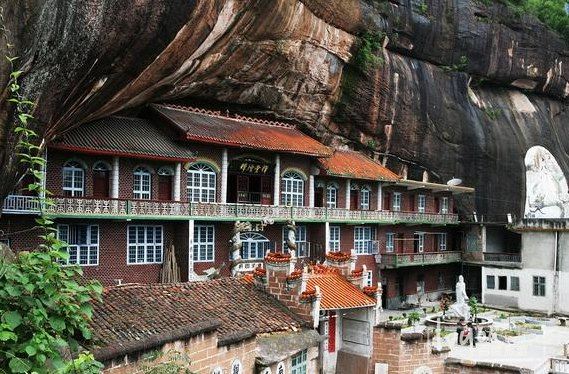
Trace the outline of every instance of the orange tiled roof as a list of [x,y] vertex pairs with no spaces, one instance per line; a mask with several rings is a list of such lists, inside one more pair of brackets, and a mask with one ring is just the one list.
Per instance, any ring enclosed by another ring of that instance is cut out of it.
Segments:
[[328,158],[319,158],[319,163],[323,174],[327,175],[358,179],[373,180],[396,181],[400,179],[395,173],[363,154],[355,151],[347,150],[336,150],[332,156]]
[[307,282],[307,291],[315,290],[315,286],[319,286],[322,296],[320,307],[324,310],[343,309],[366,307],[376,305],[376,301],[372,298],[366,295],[357,287],[352,284],[345,278],[336,271],[323,271],[321,268],[318,273],[311,274]]
[[262,120],[237,115],[233,117],[225,116],[221,112],[170,105],[152,105],[153,110],[184,134],[185,139],[198,142],[246,148],[308,155],[318,157],[326,157],[331,155],[331,149],[299,131],[295,126],[276,121]]

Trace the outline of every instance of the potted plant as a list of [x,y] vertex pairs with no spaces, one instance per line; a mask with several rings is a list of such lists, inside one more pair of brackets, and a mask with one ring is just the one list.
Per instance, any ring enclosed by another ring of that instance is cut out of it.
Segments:
[[420,313],[416,311],[412,311],[414,312],[410,312],[408,316],[408,326],[414,326],[414,329],[420,320]]
[[439,303],[440,308],[443,312],[443,319],[444,319],[446,315],[446,311],[450,308],[450,299],[447,295],[443,295],[440,300]]
[[472,297],[468,299],[468,304],[470,308],[470,312],[473,319],[473,323],[477,321],[477,315],[479,311],[479,305],[477,300],[476,297]]

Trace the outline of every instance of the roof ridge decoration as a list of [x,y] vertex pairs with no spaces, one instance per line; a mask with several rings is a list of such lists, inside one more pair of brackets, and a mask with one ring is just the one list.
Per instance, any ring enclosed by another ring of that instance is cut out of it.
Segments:
[[245,121],[264,125],[296,129],[296,125],[284,122],[272,120],[258,118],[252,117],[237,113],[235,113],[231,116],[225,114],[220,110],[215,110],[190,106],[186,106],[174,104],[156,104],[173,109],[187,111],[192,113],[201,114],[237,121]]

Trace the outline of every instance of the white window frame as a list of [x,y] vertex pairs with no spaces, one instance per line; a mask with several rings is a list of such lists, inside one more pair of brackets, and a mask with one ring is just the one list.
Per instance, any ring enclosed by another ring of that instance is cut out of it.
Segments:
[[386,251],[387,253],[391,253],[394,252],[395,246],[395,233],[386,233]]
[[189,202],[194,203],[211,203],[216,202],[217,180],[217,174],[211,166],[205,163],[198,162],[191,165],[187,172],[187,197]]
[[277,366],[277,374],[285,374],[286,368],[284,362],[279,362],[279,364]]
[[[127,265],[160,264],[163,262],[164,246],[164,230],[162,225],[127,225]],[[131,227],[135,232],[134,241],[131,242]],[[138,241],[140,235],[140,231],[142,231],[143,239],[142,243]],[[131,260],[131,251],[134,251],[134,261]],[[151,231],[152,241],[149,241],[149,231]]]
[[[62,171],[62,188],[65,196],[68,192],[70,197],[83,197],[85,192],[85,171],[83,167],[79,161],[69,160],[64,165]],[[68,176],[71,184],[66,186],[66,180]]]
[[143,166],[139,166],[134,170],[133,175],[133,195],[134,199],[146,200],[150,200],[152,196],[152,177],[149,169]]
[[361,255],[365,255],[372,254],[376,251],[373,250],[373,242],[375,238],[375,228],[370,226],[354,226],[354,247],[356,254]]
[[[303,225],[297,225],[296,228],[296,246],[297,244],[296,256],[300,258],[307,257],[309,256],[309,247],[308,249],[309,244],[307,240],[307,226]],[[282,231],[283,235],[283,239],[282,244],[283,252],[288,253],[288,248],[286,242],[288,234],[288,230],[286,226],[284,226]]]
[[206,262],[215,262],[215,225],[194,225],[193,252],[193,263]]
[[398,212],[401,211],[402,195],[402,193],[400,192],[393,192],[392,199],[392,211]]
[[297,172],[293,171],[288,171],[283,174],[281,181],[281,201],[282,205],[287,206],[304,206],[304,189],[305,181],[301,174]]
[[222,368],[218,366],[216,367],[212,370],[211,374],[223,374],[223,368]]
[[415,233],[414,236],[418,241],[417,250],[418,248],[418,253],[422,253],[424,252],[425,240],[425,233]]
[[[99,246],[100,240],[99,225],[80,224],[75,225],[63,224],[59,224],[57,227],[57,238],[66,243],[65,250],[69,254],[69,259],[61,261],[65,265],[96,266],[99,264]],[[78,227],[86,227],[86,243],[72,244],[69,243],[69,237],[71,230],[77,230]],[[81,261],[81,256],[82,252],[86,253],[86,261]]]
[[329,226],[329,246],[330,252],[339,252],[341,249],[341,227],[339,226]]
[[[486,275],[486,289],[492,289],[492,290],[496,289],[496,279],[495,275]],[[490,287],[490,280],[492,280],[492,287]]]
[[304,349],[291,357],[291,374],[306,374],[307,372],[307,349]]
[[371,287],[373,283],[373,271],[371,270],[366,270],[364,274],[364,280],[365,278],[364,285],[370,287]]
[[359,193],[360,199],[360,210],[369,210],[370,208],[371,195],[371,191],[370,187],[366,186],[365,186],[360,189],[360,195]]
[[[509,290],[512,291],[516,292],[520,291],[520,280],[519,276],[510,276],[509,286]],[[516,279],[516,282],[515,282],[517,286],[515,289],[513,286],[514,284],[513,279]]]
[[234,359],[231,365],[231,370],[230,374],[242,374],[243,372],[243,366],[240,360],[236,358],[237,359]]
[[259,260],[264,258],[266,254],[266,250],[270,248],[270,241],[263,235],[257,232],[245,232],[240,234],[242,243],[242,258],[249,260]]
[[334,185],[328,185],[326,188],[326,207],[329,208],[337,208],[337,202],[338,188]]
[[418,196],[417,205],[417,209],[419,213],[425,213],[426,209],[426,196],[423,194],[419,194]]
[[441,197],[440,204],[439,214],[448,214],[449,212],[449,198],[445,196],[446,197]]
[[447,249],[447,233],[439,233],[438,236],[438,250],[441,251],[446,251]]

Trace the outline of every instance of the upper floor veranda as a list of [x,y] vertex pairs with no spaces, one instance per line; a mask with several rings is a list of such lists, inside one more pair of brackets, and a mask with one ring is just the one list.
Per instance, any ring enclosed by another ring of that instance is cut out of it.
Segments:
[[268,219],[279,221],[379,223],[458,224],[454,198],[456,194],[474,192],[470,188],[403,179],[371,158],[353,151],[332,150],[289,125],[240,117],[230,118],[216,113],[161,106],[155,106],[149,119],[113,117],[82,126],[65,134],[50,145],[47,151],[46,187],[52,194],[47,205],[36,197],[27,195],[23,187],[5,200],[3,213],[38,213],[41,205],[44,214],[54,217],[78,217],[136,219],[201,219],[227,221]]

